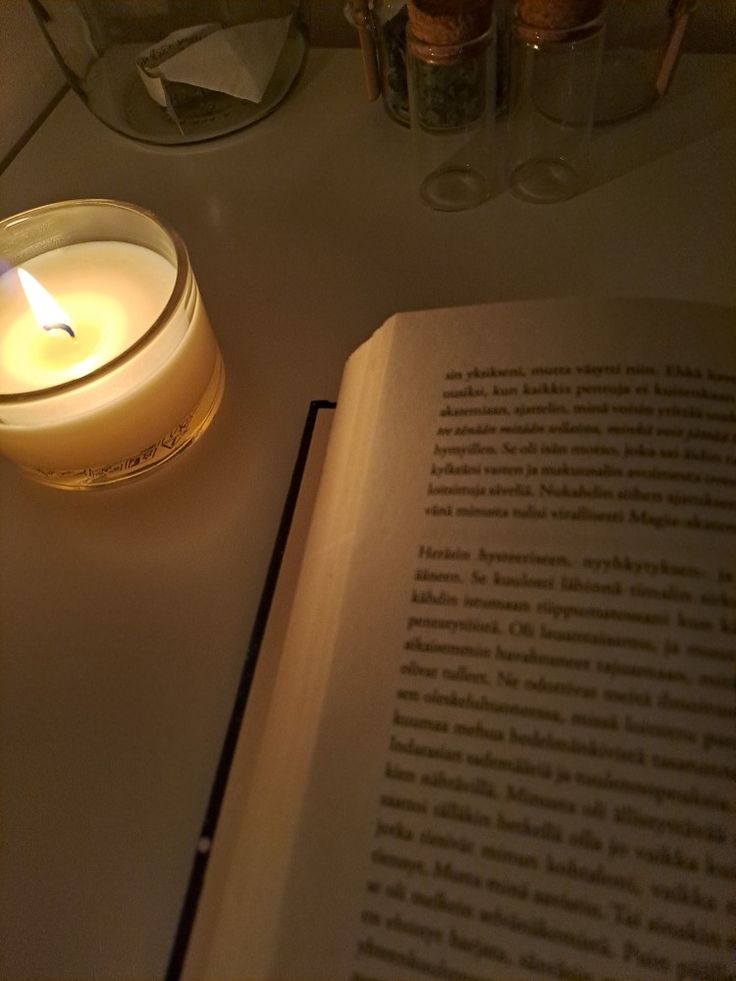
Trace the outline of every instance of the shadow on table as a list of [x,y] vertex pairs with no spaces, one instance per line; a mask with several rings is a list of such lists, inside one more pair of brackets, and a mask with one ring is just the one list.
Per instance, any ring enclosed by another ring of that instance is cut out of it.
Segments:
[[683,58],[671,90],[659,102],[633,119],[596,127],[593,134],[590,187],[594,188],[633,171],[683,147],[697,142],[736,123],[736,61],[730,56],[711,56],[705,57]]

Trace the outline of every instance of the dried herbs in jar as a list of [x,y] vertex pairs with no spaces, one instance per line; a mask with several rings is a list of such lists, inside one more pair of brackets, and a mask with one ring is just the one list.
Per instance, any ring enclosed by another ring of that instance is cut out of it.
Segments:
[[488,49],[494,45],[491,7],[487,0],[441,0],[430,3],[425,0],[409,0],[409,43],[411,50],[410,66],[415,103],[414,111],[418,124],[427,130],[451,130],[471,126],[486,113],[495,113],[495,77],[489,77]]

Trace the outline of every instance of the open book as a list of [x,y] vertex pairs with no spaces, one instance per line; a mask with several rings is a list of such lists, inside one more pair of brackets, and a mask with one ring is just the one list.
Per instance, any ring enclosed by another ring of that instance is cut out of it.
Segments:
[[304,516],[296,518],[287,557],[248,702],[185,962],[185,979],[396,981],[400,979],[544,981],[724,981],[736,977],[736,323],[733,311],[670,301],[570,301],[499,305],[396,315],[347,362],[325,458],[310,453],[305,494],[322,472],[307,537]]

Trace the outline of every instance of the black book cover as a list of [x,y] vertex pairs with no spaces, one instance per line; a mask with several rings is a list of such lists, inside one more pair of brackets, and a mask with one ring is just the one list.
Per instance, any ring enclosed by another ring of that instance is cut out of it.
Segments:
[[267,572],[250,639],[247,647],[237,691],[222,746],[192,866],[166,974],[166,981],[176,981],[180,977],[196,913],[239,734],[254,676],[260,650],[273,599],[300,490],[318,414],[335,408],[335,402],[320,400],[310,404]]

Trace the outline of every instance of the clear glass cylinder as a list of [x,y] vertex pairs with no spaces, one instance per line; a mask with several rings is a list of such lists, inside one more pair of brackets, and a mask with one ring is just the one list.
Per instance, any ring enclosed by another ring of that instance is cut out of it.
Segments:
[[406,34],[408,19],[406,0],[373,0],[373,14],[383,103],[387,113],[391,118],[405,126],[409,126],[409,111],[406,63]]
[[508,180],[512,192],[525,200],[542,203],[563,200],[577,194],[585,184],[589,162],[590,139],[603,46],[603,24],[601,18],[564,30],[534,27],[517,18],[513,31],[508,143]]
[[[188,446],[205,431],[220,404],[224,387],[224,371],[219,349],[208,320],[184,244],[175,233],[151,213],[125,203],[93,199],[49,204],[0,221],[0,252],[3,274],[0,278],[0,451],[40,482],[67,489],[91,489],[125,481],[152,470]],[[41,301],[54,303],[50,314],[38,313],[21,284],[20,268],[41,287]]]
[[495,22],[483,34],[465,41],[443,45],[430,43],[416,36],[409,27],[407,31],[407,67],[414,166],[421,199],[435,210],[456,211],[475,206],[490,197],[495,183],[496,45]]
[[185,144],[213,138],[248,126],[272,111],[287,95],[298,76],[307,51],[306,0],[53,0],[28,0],[69,82],[94,114],[113,129],[135,139],[158,144]]

